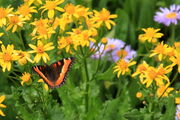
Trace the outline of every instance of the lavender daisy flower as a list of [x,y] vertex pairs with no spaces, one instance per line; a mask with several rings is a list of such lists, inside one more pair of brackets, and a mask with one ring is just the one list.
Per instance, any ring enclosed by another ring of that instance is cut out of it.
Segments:
[[180,120],[180,105],[177,105],[176,113],[175,120]]
[[117,51],[113,51],[113,55],[111,56],[113,56],[113,60],[116,61],[117,61],[121,58],[125,59],[127,61],[131,60],[132,58],[136,57],[137,54],[135,50],[132,50],[130,45],[127,45],[127,47],[126,45],[124,49],[120,49]]
[[[90,57],[97,59],[101,56],[99,55],[103,56],[107,55],[109,53],[110,54],[114,51],[116,51],[124,47],[125,46],[125,42],[122,41],[122,40],[111,38],[107,38],[107,40],[108,40],[106,45],[102,44],[103,45],[99,44],[97,45],[100,46],[99,50],[94,54]],[[92,47],[92,43],[90,46]],[[96,48],[95,50],[97,50]]]
[[171,5],[169,9],[167,8],[163,8],[161,7],[159,12],[156,12],[156,15],[154,16],[154,20],[159,23],[161,23],[167,26],[168,26],[172,23],[176,25],[178,22],[179,19],[180,21],[180,5]]
[[[108,40],[107,44],[105,45],[101,45],[99,49],[100,50],[96,50],[98,51],[90,57],[97,59],[101,56],[99,55],[104,56],[105,56],[105,55],[109,57],[109,60],[112,60],[116,62],[117,61],[121,58],[126,59],[124,60],[128,61],[133,58],[136,57],[136,51],[132,50],[130,45],[125,46],[125,42],[121,41],[123,40],[107,38]],[[98,45],[100,45],[99,43]]]

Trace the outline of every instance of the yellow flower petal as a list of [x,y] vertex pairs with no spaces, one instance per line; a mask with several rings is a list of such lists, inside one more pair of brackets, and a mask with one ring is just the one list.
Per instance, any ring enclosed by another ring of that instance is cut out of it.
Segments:
[[2,116],[6,116],[1,109],[0,110],[0,115]]
[[0,97],[0,103],[1,103],[5,100],[6,96],[4,95]]

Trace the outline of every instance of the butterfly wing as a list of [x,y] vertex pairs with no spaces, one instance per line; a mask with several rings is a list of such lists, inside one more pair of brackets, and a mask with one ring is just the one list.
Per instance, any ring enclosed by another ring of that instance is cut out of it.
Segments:
[[46,83],[50,86],[55,86],[55,81],[53,73],[48,65],[40,66],[41,65],[37,66],[32,67],[32,68],[44,81]]
[[63,84],[66,79],[67,75],[68,72],[74,61],[74,58],[72,57],[68,57],[70,58],[65,58],[54,63],[50,65],[51,71],[53,71],[54,75],[55,82],[55,86],[53,87],[58,87]]

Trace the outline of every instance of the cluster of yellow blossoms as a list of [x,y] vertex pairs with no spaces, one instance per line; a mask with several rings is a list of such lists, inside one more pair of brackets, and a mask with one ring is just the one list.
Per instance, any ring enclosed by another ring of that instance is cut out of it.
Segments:
[[[5,28],[4,30],[14,33],[14,32],[21,33],[21,30],[31,27],[32,29],[31,34],[31,39],[36,41],[30,41],[29,47],[34,49],[30,51],[14,50],[14,45],[10,45],[8,44],[6,48],[2,41],[1,44],[0,61],[0,65],[3,69],[3,73],[6,69],[9,71],[11,70],[12,62],[17,60],[19,64],[23,65],[27,63],[27,61],[37,63],[42,59],[45,63],[50,60],[50,58],[46,51],[49,51],[55,48],[53,45],[53,41],[50,41],[53,34],[57,33],[58,37],[58,44],[57,48],[66,50],[66,52],[72,53],[73,50],[77,50],[79,46],[89,46],[91,42],[96,42],[95,38],[97,35],[98,29],[103,25],[107,27],[107,29],[111,29],[111,25],[116,25],[111,19],[117,17],[117,15],[111,15],[109,11],[104,8],[99,12],[95,10],[90,12],[89,8],[79,5],[67,4],[63,7],[64,0],[48,0],[44,1],[38,0],[24,0],[23,4],[19,6],[17,10],[9,6],[6,8],[0,8],[1,15],[0,16],[0,27]],[[34,60],[31,60],[31,53],[36,53]],[[0,33],[1,37],[4,33]],[[35,43],[37,45],[32,45]],[[18,38],[21,39],[23,38]]]
[[[100,12],[95,10],[90,10],[90,9],[80,5],[74,5],[70,3],[65,5],[64,4],[64,0],[45,0],[47,1],[39,0],[24,0],[23,4],[22,4],[16,9],[10,6],[6,8],[0,7],[0,28],[2,31],[0,35],[3,39],[0,39],[0,66],[2,67],[2,71],[5,72],[6,70],[11,71],[13,64],[20,65],[24,65],[28,63],[38,63],[42,61],[46,63],[51,60],[48,52],[55,49],[65,50],[66,52],[71,54],[78,50],[80,46],[83,47],[89,47],[91,42],[95,43],[98,35],[98,29],[99,31],[103,25],[109,30],[115,25],[115,21],[110,20],[117,17],[117,15],[111,15],[107,9],[103,8]],[[20,78],[22,80],[21,85],[27,84],[31,83],[31,73],[24,72]],[[7,38],[12,35],[17,35],[18,43],[22,43],[21,46],[17,46]],[[28,31],[24,39],[22,36],[22,31]],[[48,90],[48,85],[44,84],[45,89]],[[4,116],[4,114],[0,109],[0,115]],[[0,101],[0,103],[4,100],[4,96]],[[37,82],[44,82],[41,79]],[[25,44],[28,43],[28,46]]]
[[[156,45],[153,50],[149,51],[151,52],[149,56],[150,57],[154,57],[156,61],[162,62],[164,63],[160,63],[157,67],[152,66],[148,64],[144,61],[140,64],[138,65],[136,70],[132,75],[132,77],[139,75],[140,83],[146,85],[146,88],[148,88],[155,85],[157,89],[156,93],[158,97],[161,97],[168,96],[169,93],[175,89],[171,87],[170,88],[171,81],[169,78],[169,73],[172,72],[173,67],[176,65],[178,66],[178,71],[180,74],[180,42],[175,42],[173,46],[169,46],[169,45],[162,43],[164,42],[159,43],[158,44],[157,39],[162,37],[164,35],[161,33],[156,33],[161,29],[147,28],[142,30],[146,33],[139,35],[139,39],[142,43],[143,42],[147,41],[151,43],[156,43]],[[118,72],[117,74],[118,78],[121,74],[123,75],[126,73],[130,73],[130,71],[129,67],[135,64],[136,64],[136,62],[131,60],[132,61],[125,61],[124,59],[120,59],[116,64],[116,65],[114,68],[114,72]],[[142,96],[139,92],[137,95],[138,97]]]

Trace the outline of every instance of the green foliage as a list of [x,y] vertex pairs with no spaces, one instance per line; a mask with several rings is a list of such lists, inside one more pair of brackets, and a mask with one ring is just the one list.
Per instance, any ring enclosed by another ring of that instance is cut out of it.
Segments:
[[[139,78],[132,78],[130,74],[117,78],[115,73],[112,72],[115,65],[114,61],[110,61],[105,57],[98,60],[91,59],[88,53],[88,48],[84,47],[82,50],[78,49],[77,51],[75,63],[72,68],[64,85],[56,89],[50,89],[47,91],[43,88],[44,83],[39,83],[36,81],[40,78],[34,74],[30,68],[35,65],[33,63],[29,63],[25,66],[19,66],[16,64],[14,68],[9,72],[3,72],[0,68],[0,96],[6,94],[6,100],[2,102],[8,107],[6,109],[2,109],[6,116],[7,117],[0,117],[3,120],[173,120],[175,115],[176,110],[174,99],[175,98],[174,94],[167,97],[157,98],[155,88],[147,88],[139,83]],[[100,10],[103,8],[107,8],[113,14],[117,14],[119,18],[115,19],[116,25],[112,30],[108,31],[103,28],[98,31],[100,35],[96,38],[98,42],[102,37],[106,36],[120,39],[129,44],[139,53],[144,54],[137,58],[136,57],[138,63],[142,60],[147,60],[151,64],[155,65],[160,64],[148,57],[150,51],[154,46],[144,43],[146,44],[139,43],[138,38],[139,32],[141,28],[154,27],[162,27],[153,21],[153,17],[155,13],[160,6],[167,6],[173,3],[180,4],[179,0],[170,1],[168,0],[158,0],[160,1],[152,0],[67,0],[66,3],[80,4],[90,8]],[[11,44],[15,45],[17,49],[27,50],[29,42],[31,38],[29,35],[32,31],[32,29],[29,25],[25,25],[24,28],[14,33],[7,31],[5,33],[0,39],[2,40],[4,45]],[[22,86],[20,78],[22,71],[26,71],[32,74],[32,84]],[[64,57],[71,55],[61,50],[61,54],[56,54],[57,50],[55,50],[49,55],[52,60],[46,64],[49,64],[58,60]],[[16,0],[0,0],[0,5],[6,7],[10,5],[16,8],[22,3],[22,1]],[[136,99],[136,93],[139,91],[144,92],[145,98]],[[59,34],[56,28],[56,33],[50,38],[55,43]],[[170,38],[170,31],[168,27],[163,30],[167,32],[167,42]],[[180,83],[175,82],[175,88],[179,88]],[[176,42],[180,39],[180,35],[176,35]],[[173,79],[174,73],[168,76]],[[135,72],[135,67],[131,72]],[[57,42],[55,46],[57,47]]]

